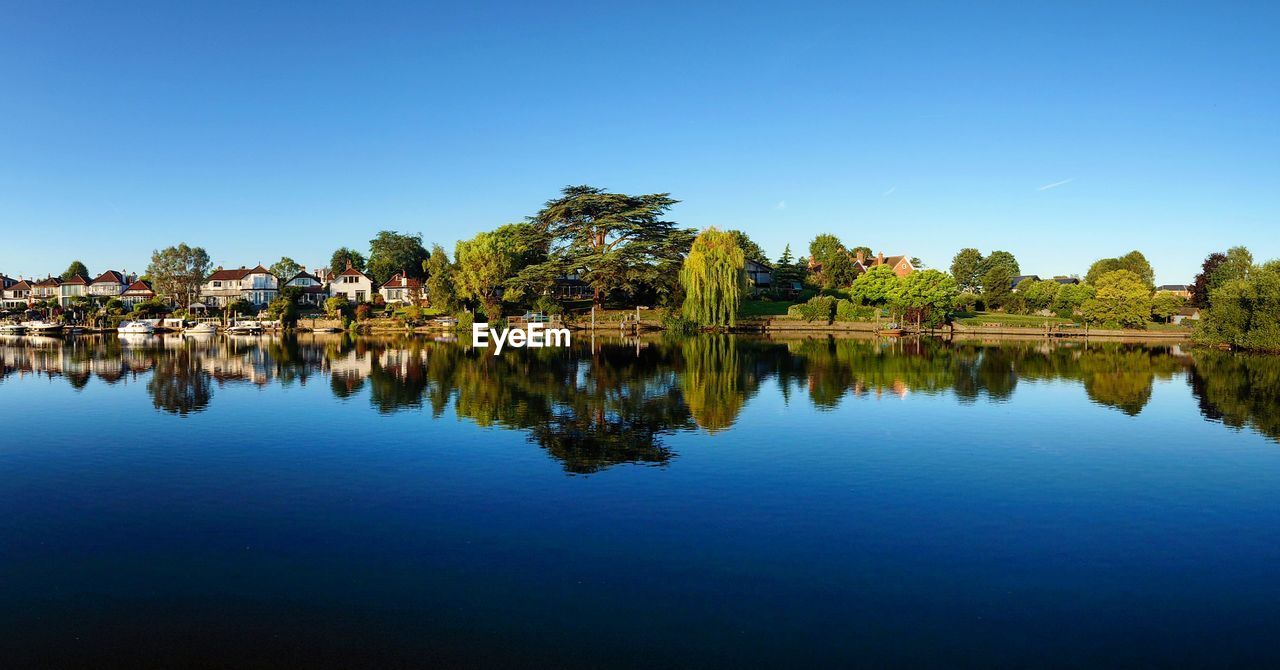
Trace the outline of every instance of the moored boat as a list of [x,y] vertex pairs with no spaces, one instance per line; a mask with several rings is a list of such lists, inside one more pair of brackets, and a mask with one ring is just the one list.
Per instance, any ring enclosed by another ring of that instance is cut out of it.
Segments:
[[123,321],[116,330],[121,334],[144,335],[153,334],[155,330],[153,325],[145,321]]
[[7,335],[19,335],[25,332],[25,326],[20,323],[4,323],[0,325],[0,334]]
[[263,327],[258,321],[240,321],[233,324],[227,328],[227,332],[231,334],[238,334],[242,335],[249,334],[261,334],[263,331]]
[[61,333],[63,326],[62,324],[54,323],[41,320],[34,320],[25,322],[21,324],[27,334],[36,335],[47,335]]
[[218,328],[214,323],[206,322],[192,324],[183,330],[182,334],[187,336],[208,335],[217,334]]

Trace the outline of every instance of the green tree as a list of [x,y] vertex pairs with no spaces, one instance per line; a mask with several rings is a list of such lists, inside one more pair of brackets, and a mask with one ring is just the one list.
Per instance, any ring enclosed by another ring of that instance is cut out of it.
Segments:
[[458,242],[455,252],[456,264],[455,276],[457,293],[461,298],[479,301],[489,321],[496,321],[502,317],[501,303],[504,284],[513,274],[519,252],[511,237],[497,232],[483,232],[468,240]]
[[366,271],[366,258],[360,253],[352,249],[345,247],[341,247],[332,254],[329,269],[334,273],[340,273],[349,267],[351,267],[362,272]]
[[1145,328],[1150,319],[1152,309],[1150,289],[1142,277],[1128,270],[1114,270],[1096,278],[1094,285],[1096,292],[1093,298],[1086,299],[1082,306],[1082,313],[1087,321],[1109,327],[1134,328]]
[[423,263],[428,259],[429,254],[423,246],[421,234],[410,235],[386,230],[379,232],[375,238],[370,241],[370,255],[368,261],[367,272],[377,283],[384,283],[398,272],[405,272],[407,276],[418,278],[422,276]]
[[1094,296],[1094,288],[1086,284],[1064,284],[1059,287],[1052,303],[1051,308],[1059,318],[1073,318],[1081,308],[1084,302]]
[[92,279],[86,266],[81,261],[77,260],[71,263],[67,269],[61,276],[62,280],[66,281],[71,279],[78,275],[88,280]]
[[823,266],[822,275],[822,284],[824,289],[836,289],[849,287],[858,277],[857,267],[847,254],[836,254]]
[[981,282],[984,269],[985,259],[978,249],[972,248],[965,248],[957,252],[952,261],[950,268],[951,274],[963,291],[976,292],[981,289]]
[[897,290],[901,280],[886,264],[873,267],[858,277],[851,285],[850,292],[852,298],[866,305],[880,306],[887,304]]
[[1021,270],[1018,262],[1015,256],[1010,252],[999,250],[991,252],[984,260],[982,267],[982,272],[983,278],[991,269],[999,267],[1003,269],[1010,278],[1021,275]]
[[764,251],[758,244],[751,240],[745,232],[738,230],[727,230],[726,233],[732,236],[746,258],[765,265],[769,265],[769,261]]
[[939,271],[930,269],[912,273],[901,279],[893,288],[889,296],[889,305],[919,326],[925,325],[933,327],[946,323],[954,312],[957,298],[960,293],[959,286],[953,277]]
[[779,258],[776,264],[778,267],[791,266],[794,262],[794,258],[789,243],[785,245],[783,254]]
[[1227,252],[1225,260],[1215,272],[1215,281],[1220,285],[1236,280],[1247,279],[1253,268],[1253,258],[1251,252],[1244,246],[1231,247]]
[[983,297],[989,309],[998,309],[1004,306],[1012,295],[1012,281],[1014,276],[1008,268],[1006,263],[1001,262],[994,265],[985,271],[982,278]]
[[425,266],[428,277],[426,284],[428,301],[431,307],[450,314],[457,309],[457,297],[454,287],[454,268],[445,250],[437,244],[432,247],[432,252]]
[[870,247],[864,246],[856,246],[849,249],[848,253],[850,257],[856,258],[859,252],[861,252],[864,259],[869,259],[873,257],[873,253]]
[[1175,315],[1185,306],[1186,301],[1182,296],[1169,292],[1159,292],[1152,298],[1152,316],[1167,323]]
[[733,327],[742,297],[746,289],[745,255],[732,232],[722,232],[712,227],[704,231],[695,238],[680,272],[680,279],[685,295],[681,315],[703,326],[720,327]]
[[[529,220],[548,236],[552,244],[547,262],[550,267],[532,269],[525,275],[546,277],[553,272],[575,274],[592,287],[594,304],[601,307],[609,295],[620,292],[633,296],[649,293],[660,299],[676,289],[679,268],[694,236],[694,231],[679,228],[665,217],[670,208],[679,202],[666,193],[639,195],[610,193],[603,189],[584,185],[564,187],[560,197],[549,201]],[[460,267],[464,264],[459,256],[457,260]]]
[[202,248],[181,244],[153,252],[147,271],[156,294],[176,301],[184,307],[190,304],[198,294],[211,265],[207,252]]
[[269,271],[277,277],[278,277],[281,283],[286,282],[303,270],[302,266],[289,257],[282,257],[279,261],[270,266]]
[[1244,278],[1228,280],[1212,292],[1208,310],[1203,310],[1196,334],[1198,341],[1214,344],[1225,344],[1241,349],[1271,352],[1280,352],[1280,265],[1269,263],[1261,267],[1253,267]]
[[848,251],[838,237],[832,234],[818,234],[810,243],[809,248],[811,261],[821,265],[824,269],[838,256],[848,256]]
[[1033,313],[1050,308],[1061,286],[1053,280],[1025,280],[1017,286],[1017,293],[1023,298],[1028,312]]
[[1108,273],[1120,270],[1126,270],[1136,275],[1146,284],[1149,289],[1154,287],[1154,273],[1152,268],[1141,252],[1135,250],[1116,258],[1106,258],[1093,262],[1085,278],[1085,283],[1095,284],[1100,277]]

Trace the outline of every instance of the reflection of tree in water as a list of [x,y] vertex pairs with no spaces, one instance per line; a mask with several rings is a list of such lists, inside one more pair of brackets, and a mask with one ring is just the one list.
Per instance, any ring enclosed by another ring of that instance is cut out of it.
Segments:
[[1198,402],[1203,416],[1237,429],[1248,427],[1280,442],[1280,357],[1262,354],[1248,354],[1206,350],[1196,352],[1188,380],[1193,394]]
[[[774,379],[787,403],[796,394],[821,410],[869,397],[946,393],[964,403],[1010,399],[1021,383],[1045,380],[1076,380],[1092,402],[1133,416],[1141,411],[1151,399],[1153,382],[1186,370],[1190,360],[1160,347],[1050,341],[950,342],[934,339],[891,341],[824,337],[785,341],[722,335],[661,339],[561,349],[508,349],[500,356],[453,342],[435,342],[419,338],[382,339],[342,336],[310,338],[212,339],[200,343],[169,340],[123,346],[117,338],[0,346],[1,372],[30,371],[63,378],[78,389],[94,375],[109,382],[152,369],[147,388],[157,409],[179,415],[202,410],[211,402],[212,383],[305,384],[314,373],[326,371],[333,396],[347,399],[367,392],[371,408],[381,413],[427,409],[437,418],[450,410],[478,425],[520,430],[572,473],[592,473],[619,463],[663,464],[674,456],[664,442],[675,431],[702,429],[710,433],[729,430],[764,381]],[[1252,426],[1274,437],[1280,435],[1279,359],[1200,352],[1190,382],[1205,415],[1233,426]]]
[[200,367],[198,357],[189,349],[181,349],[158,359],[146,388],[156,408],[171,413],[183,416],[204,410],[209,404],[213,390],[210,375]]
[[681,348],[683,366],[680,377],[685,402],[697,425],[712,434],[733,425],[745,403],[748,393],[754,393],[756,383],[753,376],[748,375],[739,355],[736,338],[728,335],[709,335],[702,337],[684,339]]

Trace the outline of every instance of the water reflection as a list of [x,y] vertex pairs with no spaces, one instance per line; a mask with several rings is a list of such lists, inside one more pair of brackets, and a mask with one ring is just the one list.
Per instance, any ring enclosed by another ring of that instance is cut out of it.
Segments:
[[1280,439],[1280,358],[1209,351],[1186,352],[1176,347],[1039,341],[951,342],[929,339],[896,342],[822,337],[787,341],[728,336],[599,341],[571,349],[510,350],[500,357],[459,344],[412,337],[381,339],[337,335],[269,338],[10,338],[0,342],[0,382],[29,374],[62,378],[79,391],[95,379],[109,385],[142,380],[156,410],[180,416],[202,411],[216,401],[216,390],[229,384],[305,385],[319,374],[334,397],[352,402],[365,397],[376,412],[425,411],[438,418],[449,411],[478,425],[520,430],[574,473],[591,473],[618,463],[664,464],[673,458],[663,439],[676,431],[700,429],[713,434],[733,426],[747,402],[770,380],[785,402],[795,402],[797,394],[822,411],[862,398],[949,394],[961,403],[1007,402],[1021,383],[1060,380],[1078,382],[1091,402],[1132,416],[1141,413],[1151,398],[1154,381],[1185,375],[1206,418]]

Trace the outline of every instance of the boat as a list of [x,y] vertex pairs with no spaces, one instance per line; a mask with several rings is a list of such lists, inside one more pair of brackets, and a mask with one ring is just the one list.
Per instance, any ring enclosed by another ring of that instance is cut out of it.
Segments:
[[893,337],[898,337],[903,335],[905,331],[902,327],[895,323],[889,323],[883,328],[877,330],[876,332],[878,336]]
[[25,326],[19,323],[5,323],[0,325],[0,334],[7,335],[21,335],[25,330]]
[[185,328],[181,333],[186,336],[212,335],[218,333],[218,327],[214,323],[206,322],[194,324]]
[[260,334],[264,331],[262,325],[256,321],[241,321],[233,324],[227,328],[227,332],[231,334]]
[[53,323],[41,320],[34,320],[25,322],[21,324],[26,333],[32,335],[48,335],[61,333],[63,328],[62,324]]
[[116,330],[121,334],[142,335],[149,335],[154,333],[155,329],[153,325],[145,321],[123,321]]

